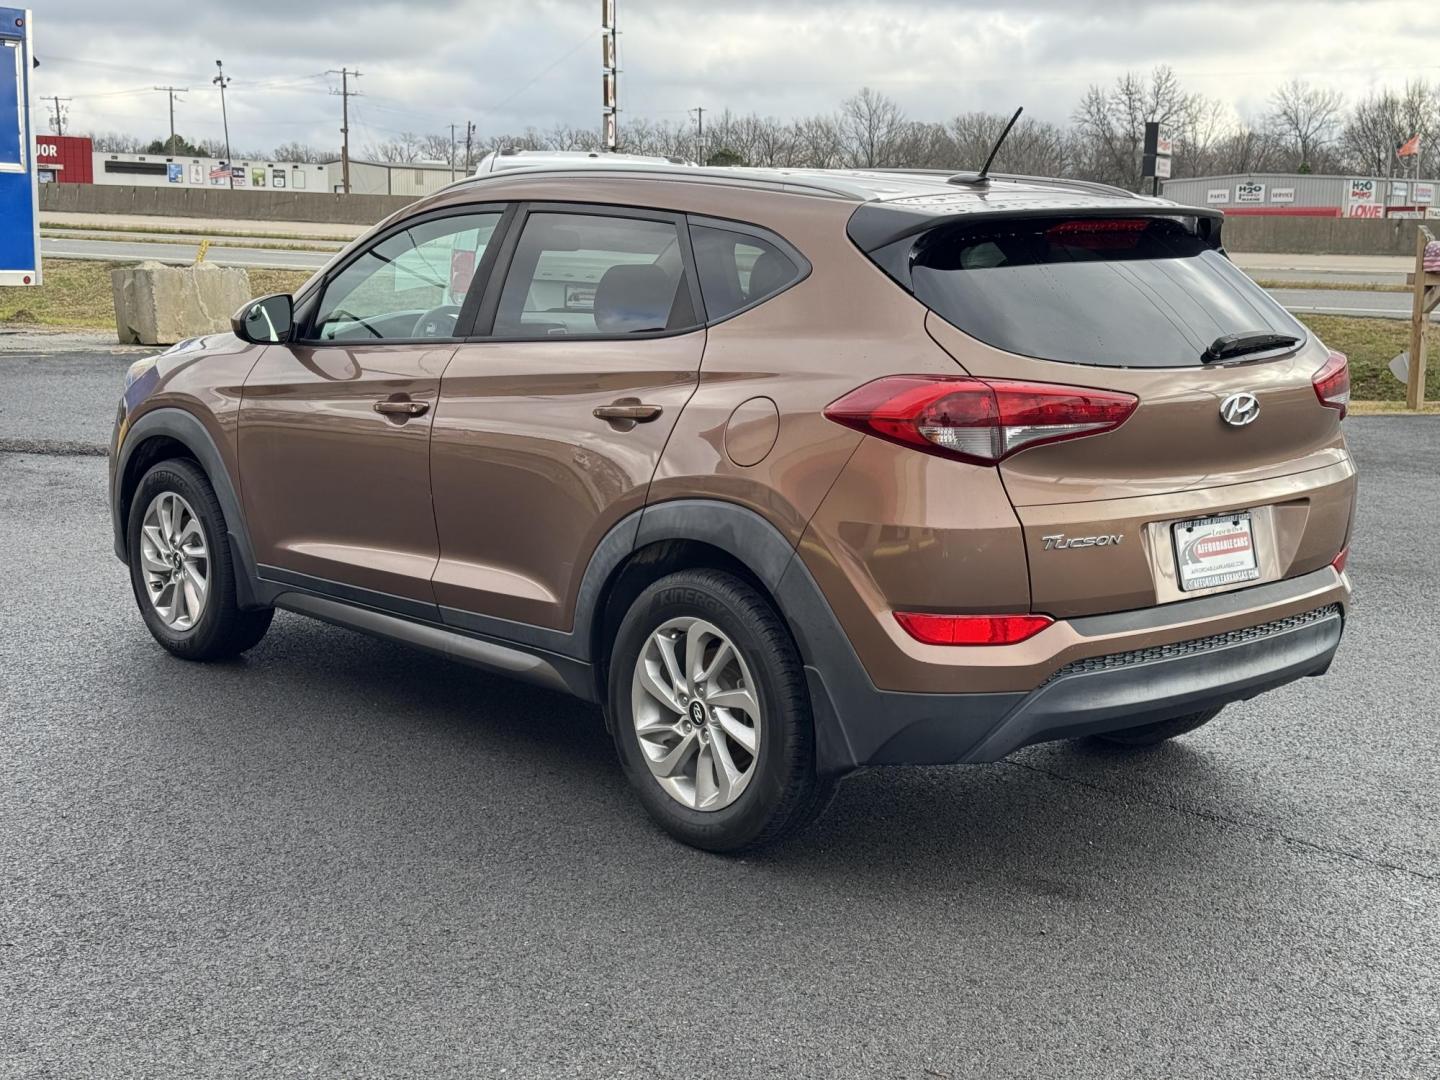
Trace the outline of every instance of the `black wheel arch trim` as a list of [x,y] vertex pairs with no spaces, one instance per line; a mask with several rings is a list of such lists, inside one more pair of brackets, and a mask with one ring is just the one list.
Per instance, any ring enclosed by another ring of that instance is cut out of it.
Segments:
[[245,608],[267,606],[258,596],[256,585],[258,578],[254,549],[245,525],[240,499],[216,443],[205,425],[191,413],[183,409],[166,406],[146,412],[131,425],[116,453],[110,501],[115,553],[123,561],[128,561],[126,530],[129,508],[121,504],[130,464],[136,450],[152,437],[168,437],[185,446],[200,465],[215,492],[225,518],[226,535],[234,563],[238,606]]

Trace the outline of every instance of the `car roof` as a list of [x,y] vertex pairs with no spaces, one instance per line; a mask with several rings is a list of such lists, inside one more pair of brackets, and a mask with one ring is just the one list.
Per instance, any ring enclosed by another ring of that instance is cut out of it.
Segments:
[[528,177],[583,181],[603,174],[606,180],[712,185],[839,200],[857,206],[846,227],[854,243],[867,252],[956,218],[997,214],[1037,217],[1060,214],[1090,216],[1183,214],[1201,218],[1223,218],[1223,213],[1206,208],[1182,207],[1168,200],[1143,196],[1110,185],[1081,180],[998,174],[981,179],[973,173],[931,170],[771,168],[679,166],[639,162],[621,155],[605,155],[578,163],[555,161],[468,177],[442,190],[446,193],[484,194],[485,187],[502,179],[511,183]]
[[[1052,201],[1064,205],[1135,205],[1139,203],[1172,204],[1147,198],[1110,185],[1081,180],[998,174],[976,183],[974,175],[947,170],[766,168],[677,165],[631,155],[561,155],[544,162],[538,154],[528,159],[521,158],[503,170],[507,180],[526,175],[573,176],[602,172],[610,179],[630,176],[638,180],[671,180],[702,183],[725,182],[783,190],[795,194],[822,195],[852,201],[898,203],[914,209],[929,208],[955,213],[1005,209],[1011,204]],[[484,183],[497,174],[489,173],[460,179],[452,188]]]

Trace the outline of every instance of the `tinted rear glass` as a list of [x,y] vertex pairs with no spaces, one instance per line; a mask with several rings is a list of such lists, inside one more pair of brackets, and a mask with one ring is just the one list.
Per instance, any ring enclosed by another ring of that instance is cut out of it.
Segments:
[[1193,229],[1193,219],[992,219],[934,231],[920,240],[912,269],[914,294],[938,315],[970,335],[1006,351],[1049,360],[1100,366],[1139,367],[1196,366],[1205,350],[1221,335],[1269,330],[1305,340],[1306,330]]

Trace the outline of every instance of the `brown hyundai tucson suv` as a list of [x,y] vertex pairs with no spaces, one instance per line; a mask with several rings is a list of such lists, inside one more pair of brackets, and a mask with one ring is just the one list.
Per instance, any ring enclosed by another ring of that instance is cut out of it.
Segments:
[[772,842],[820,812],[839,777],[866,765],[991,762],[1034,742],[1090,736],[1141,747],[1199,728],[1229,704],[1329,668],[1350,601],[1345,568],[1356,475],[1341,429],[1349,392],[1347,365],[1226,259],[1220,214],[1078,181],[908,173],[736,170],[631,166],[517,169],[461,182],[400,212],[351,245],[295,294],[253,301],[226,333],[183,343],[129,369],[110,460],[115,545],[150,633],[175,656],[202,661],[236,655],[260,641],[276,607],[440,653],[599,703],[640,803],[675,838],[729,852]]

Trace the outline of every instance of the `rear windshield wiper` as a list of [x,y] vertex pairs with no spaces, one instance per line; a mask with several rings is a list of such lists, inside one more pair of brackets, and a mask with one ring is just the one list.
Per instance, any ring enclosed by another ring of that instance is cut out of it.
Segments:
[[1246,331],[1217,337],[1201,356],[1201,363],[1211,363],[1252,353],[1296,345],[1301,340],[1295,336],[1268,331]]

